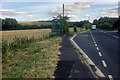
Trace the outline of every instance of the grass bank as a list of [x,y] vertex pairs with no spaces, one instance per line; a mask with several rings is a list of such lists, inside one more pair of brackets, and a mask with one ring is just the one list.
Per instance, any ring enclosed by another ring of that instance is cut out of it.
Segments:
[[79,28],[78,26],[77,31],[78,32],[74,32],[74,28],[69,28],[70,34],[75,34],[88,31],[91,29],[87,29],[87,30],[83,28]]
[[56,54],[60,51],[58,51],[59,45],[60,40],[61,42],[61,38],[59,37],[55,38],[51,38],[43,41],[40,41],[34,42],[30,44],[25,48],[19,50],[19,49],[13,53],[12,51],[8,52],[7,54],[3,54],[3,58],[2,69],[3,67],[2,73],[2,77],[5,78],[53,78],[53,74],[58,60],[58,54]]

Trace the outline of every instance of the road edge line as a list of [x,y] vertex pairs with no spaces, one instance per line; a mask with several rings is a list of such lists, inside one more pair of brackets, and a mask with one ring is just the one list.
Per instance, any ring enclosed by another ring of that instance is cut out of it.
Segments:
[[[84,51],[76,44],[77,43],[73,40],[77,34],[74,34],[70,39],[71,42],[76,49],[80,51],[79,52],[83,55],[80,55],[78,52],[78,55],[83,57],[84,59],[84,61],[87,66],[92,73],[93,77],[96,78],[101,77],[105,77],[105,76],[100,70],[92,61],[85,53],[86,52],[82,52]],[[97,71],[93,71],[93,70],[90,66],[90,65],[94,65],[94,66],[96,70]]]

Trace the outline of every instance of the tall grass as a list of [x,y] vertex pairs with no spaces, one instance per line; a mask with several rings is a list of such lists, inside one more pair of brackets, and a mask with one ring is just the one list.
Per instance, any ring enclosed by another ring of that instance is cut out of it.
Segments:
[[[49,79],[53,78],[53,74],[58,60],[58,54],[59,43],[61,39],[60,37],[51,38],[50,36],[46,35],[45,35],[41,38],[36,38],[34,37],[30,39],[22,38],[22,40],[19,40],[19,39],[9,44],[6,41],[4,45],[4,46],[7,46],[7,48],[5,48],[10,50],[5,50],[8,52],[4,53],[3,57],[2,69],[3,69],[2,73],[2,77],[3,79],[6,78],[36,78],[45,79],[49,78]],[[20,49],[23,48],[25,49]]]
[[30,38],[31,37],[22,37],[16,38],[12,41],[10,42],[6,40],[7,41],[2,41],[2,53],[3,55],[8,53],[12,51],[14,54],[15,52],[15,51],[19,49],[23,49],[29,46],[29,44],[33,42],[40,41],[47,39],[51,38],[50,37],[50,33],[48,34],[44,34],[38,37],[39,36],[36,37],[34,36]]

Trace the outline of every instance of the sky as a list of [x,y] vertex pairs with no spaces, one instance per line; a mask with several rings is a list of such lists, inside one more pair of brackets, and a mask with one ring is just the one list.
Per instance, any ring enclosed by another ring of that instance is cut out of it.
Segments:
[[102,1],[94,0],[2,0],[0,4],[0,14],[1,12],[0,18],[14,18],[18,20],[19,21],[30,21],[47,20],[52,20],[53,18],[54,17],[60,14],[61,16],[62,14],[62,4],[66,5],[65,6],[65,16],[66,14],[69,18],[70,16],[70,21],[74,21],[89,20],[92,22],[95,19],[99,19],[101,17],[118,17],[118,0],[100,0]]

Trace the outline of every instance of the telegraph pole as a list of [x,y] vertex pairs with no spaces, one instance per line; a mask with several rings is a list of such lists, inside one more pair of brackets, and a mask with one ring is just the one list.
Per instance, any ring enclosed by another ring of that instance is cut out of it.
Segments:
[[64,16],[64,3],[63,5],[63,18]]

